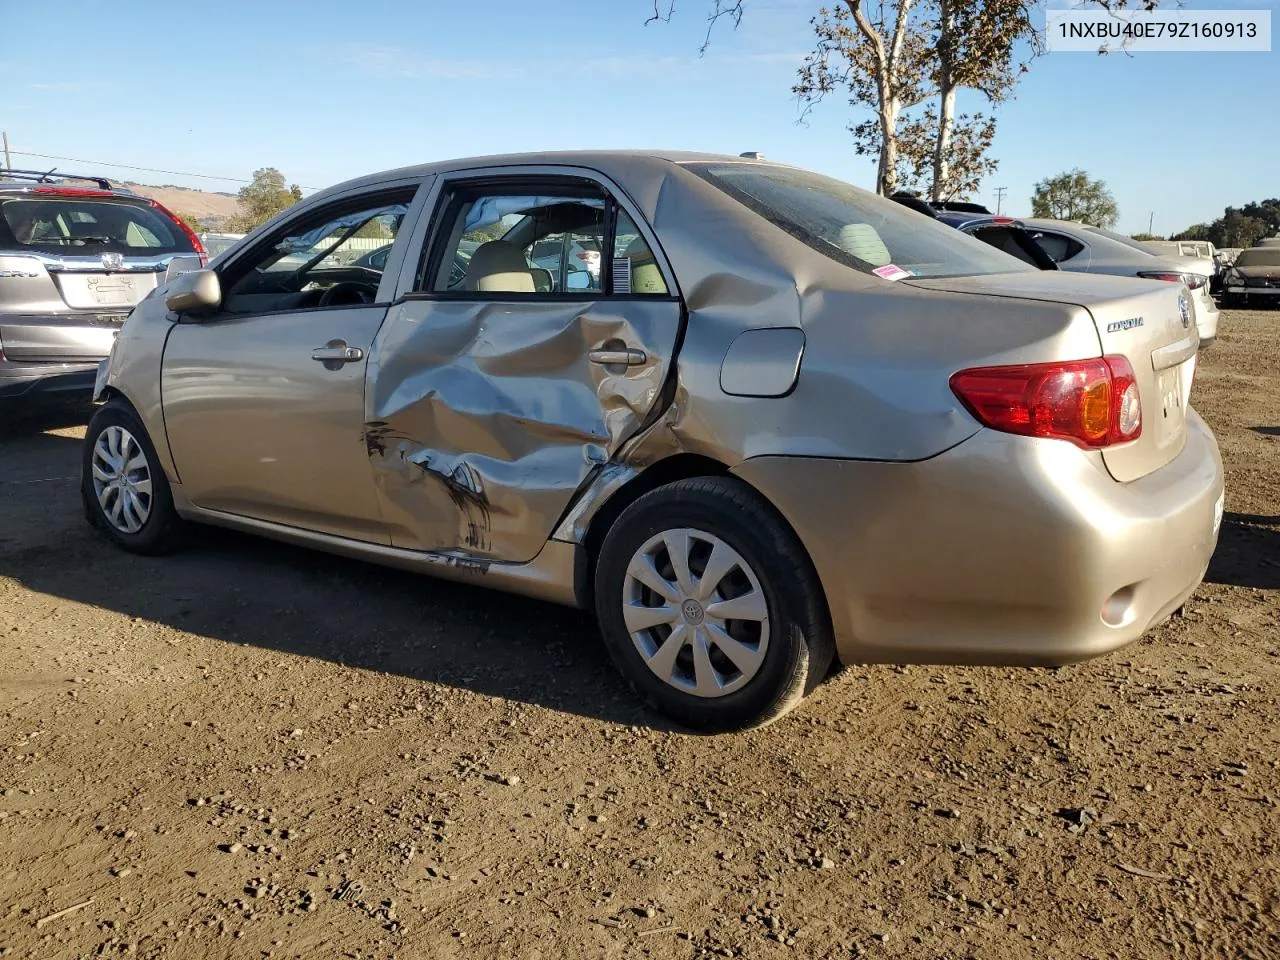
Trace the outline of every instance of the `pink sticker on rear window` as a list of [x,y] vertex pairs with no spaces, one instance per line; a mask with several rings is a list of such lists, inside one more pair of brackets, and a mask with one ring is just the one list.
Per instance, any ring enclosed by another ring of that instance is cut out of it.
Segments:
[[893,264],[890,264],[875,268],[871,272],[884,279],[891,280],[898,280],[911,275],[907,271]]

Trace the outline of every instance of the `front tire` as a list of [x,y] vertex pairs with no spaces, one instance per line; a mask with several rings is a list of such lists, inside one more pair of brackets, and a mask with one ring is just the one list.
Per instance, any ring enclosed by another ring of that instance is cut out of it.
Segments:
[[787,713],[825,677],[835,655],[829,615],[815,570],[797,537],[767,502],[740,480],[724,477],[703,477],[675,482],[642,496],[622,513],[604,540],[595,572],[596,613],[605,643],[616,666],[642,697],[667,717],[686,727],[711,732],[764,726]]
[[114,399],[99,409],[91,419],[85,437],[82,460],[81,495],[87,519],[117,545],[131,552],[147,555],[169,553],[180,541],[182,522],[174,509],[171,491],[153,445],[135,411],[124,400]]

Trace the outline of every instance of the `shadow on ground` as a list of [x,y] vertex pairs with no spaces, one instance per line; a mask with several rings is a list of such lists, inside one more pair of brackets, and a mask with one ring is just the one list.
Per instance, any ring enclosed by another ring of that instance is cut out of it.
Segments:
[[579,611],[358,562],[227,531],[197,528],[185,549],[164,558],[137,557],[118,550],[85,523],[76,487],[81,440],[37,431],[34,426],[20,434],[0,436],[0,577],[11,577],[29,590],[235,644],[245,644],[450,686],[619,723],[666,727],[659,717],[642,706],[610,665],[591,616]]
[[1224,513],[1218,546],[1205,578],[1211,582],[1235,586],[1264,589],[1280,589],[1280,516]]

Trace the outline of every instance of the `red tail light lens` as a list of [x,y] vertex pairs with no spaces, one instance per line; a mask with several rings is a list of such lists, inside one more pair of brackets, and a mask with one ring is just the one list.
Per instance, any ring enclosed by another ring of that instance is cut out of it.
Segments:
[[1141,272],[1137,275],[1142,278],[1181,283],[1185,284],[1188,288],[1194,290],[1204,285],[1208,280],[1200,274],[1164,272]]
[[1099,448],[1138,439],[1142,427],[1141,398],[1132,369],[1126,357],[1115,355],[1102,358],[1052,363],[975,368],[954,373],[950,381],[952,390],[978,422],[995,430],[1027,436],[1068,440],[1084,448]]
[[111,198],[115,196],[111,191],[106,190],[83,188],[53,187],[37,187],[30,191],[34,194],[56,196],[79,197],[100,197]]
[[209,258],[202,242],[194,231],[189,227],[187,223],[175,215],[164,206],[154,199],[150,199],[149,202],[151,206],[174,222],[187,237],[192,244],[194,250],[199,256],[200,264],[202,268],[207,265]]

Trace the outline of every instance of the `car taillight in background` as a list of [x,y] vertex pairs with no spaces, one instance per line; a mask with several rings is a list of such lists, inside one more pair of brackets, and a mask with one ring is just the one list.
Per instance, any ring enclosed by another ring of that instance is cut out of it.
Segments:
[[164,206],[154,199],[149,199],[150,205],[171,220],[188,238],[199,258],[201,268],[207,265],[209,258],[201,240],[185,221],[176,216]]
[[1141,399],[1131,365],[1124,356],[1113,355],[1101,358],[1063,362],[975,368],[957,372],[949,379],[952,390],[978,422],[995,430],[1027,436],[1067,440],[1085,448],[1100,448],[1138,439],[1142,428]]
[[1168,272],[1141,272],[1137,275],[1142,278],[1183,283],[1190,289],[1195,290],[1207,283],[1207,278],[1200,274]]

